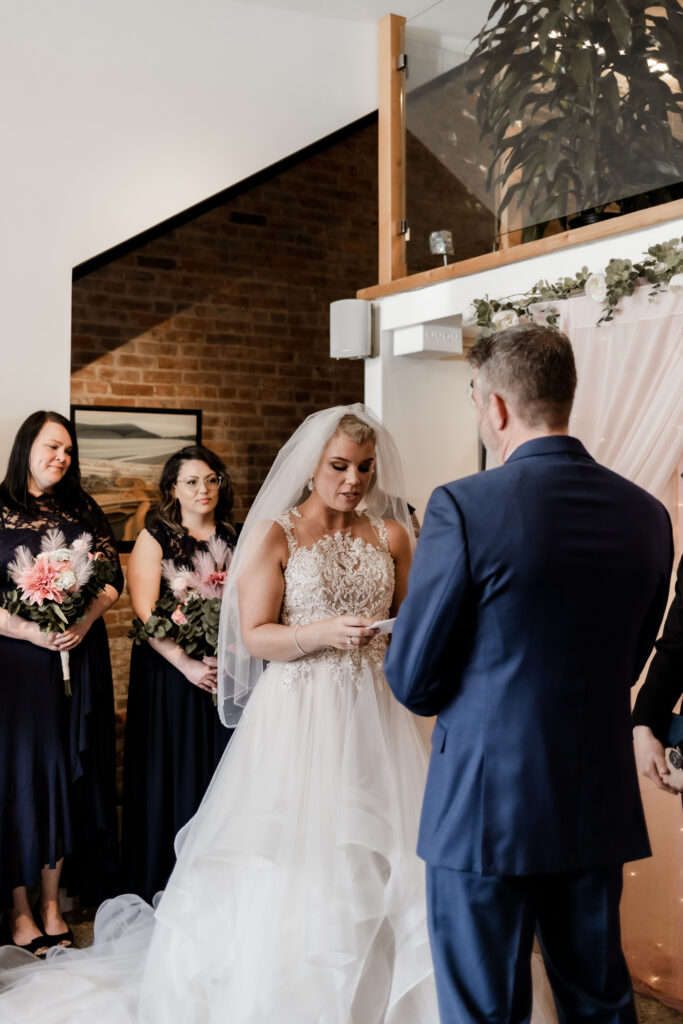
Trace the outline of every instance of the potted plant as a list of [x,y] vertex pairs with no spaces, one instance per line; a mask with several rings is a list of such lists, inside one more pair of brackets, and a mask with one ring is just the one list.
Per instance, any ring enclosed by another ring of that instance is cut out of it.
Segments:
[[483,136],[490,136],[494,158],[487,178],[488,189],[501,185],[503,193],[498,215],[514,200],[518,208],[524,206],[526,222],[538,224],[537,237],[551,219],[589,210],[599,212],[612,201],[623,201],[622,210],[669,200],[683,177],[683,142],[671,128],[681,128],[682,97],[679,82],[683,76],[683,15],[678,0],[626,0],[557,0],[553,2],[496,0],[475,43],[468,65],[469,89],[479,89],[478,116]]

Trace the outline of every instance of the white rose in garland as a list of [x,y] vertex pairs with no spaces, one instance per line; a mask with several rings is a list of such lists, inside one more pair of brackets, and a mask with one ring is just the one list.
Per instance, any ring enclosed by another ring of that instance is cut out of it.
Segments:
[[593,274],[588,277],[585,284],[585,292],[587,297],[593,301],[603,303],[607,296],[607,287],[605,275],[601,274]]
[[519,318],[516,312],[511,309],[506,310],[499,310],[493,313],[491,321],[497,331],[500,331],[514,326],[519,323]]
[[678,297],[683,296],[683,273],[677,273],[670,278],[668,285],[668,289]]

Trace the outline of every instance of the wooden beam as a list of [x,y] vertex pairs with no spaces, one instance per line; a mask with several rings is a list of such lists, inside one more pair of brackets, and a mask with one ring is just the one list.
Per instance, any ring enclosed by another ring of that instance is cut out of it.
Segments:
[[406,276],[407,270],[404,235],[399,234],[401,220],[405,219],[405,136],[404,113],[404,72],[397,69],[397,61],[404,48],[404,28],[406,19],[389,13],[379,22],[379,103],[378,126],[379,258],[379,283],[384,284]]
[[420,288],[445,281],[479,273],[483,271],[519,262],[552,252],[584,244],[683,217],[683,198],[674,201],[593,224],[569,230],[541,239],[480,256],[399,279],[362,289],[357,292],[357,298],[369,300]]

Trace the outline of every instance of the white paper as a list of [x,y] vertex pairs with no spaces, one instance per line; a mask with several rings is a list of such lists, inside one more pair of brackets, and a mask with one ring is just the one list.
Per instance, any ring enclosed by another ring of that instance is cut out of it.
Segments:
[[393,629],[396,618],[395,617],[374,622],[372,628],[377,629],[380,634],[392,634]]

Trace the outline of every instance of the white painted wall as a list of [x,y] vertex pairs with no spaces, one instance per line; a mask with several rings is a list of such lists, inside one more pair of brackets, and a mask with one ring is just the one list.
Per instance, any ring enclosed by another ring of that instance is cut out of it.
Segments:
[[[379,341],[379,354],[366,362],[365,385],[366,401],[381,415],[384,425],[392,432],[401,450],[410,500],[422,515],[431,490],[440,484],[477,471],[477,441],[475,415],[469,401],[467,384],[472,375],[469,365],[464,361],[435,360],[393,355],[393,331],[398,328],[459,315],[473,299],[486,296],[497,298],[528,290],[538,280],[571,276],[585,264],[592,271],[602,271],[611,258],[639,259],[650,245],[683,235],[683,218],[600,241],[392,296],[373,302],[375,323]],[[596,304],[596,321],[600,314]]]
[[[0,168],[0,291],[2,314],[0,393],[0,474],[18,423],[36,407],[69,411],[71,267],[279,160],[377,107],[377,24],[329,16],[329,5],[321,5],[322,16],[233,0],[60,0],[28,0],[5,5],[0,16],[0,82],[2,141]],[[677,222],[379,301],[383,353],[367,363],[367,400],[380,411],[402,447],[412,499],[422,509],[434,484],[476,470],[476,433],[467,395],[468,367],[462,363],[392,359],[392,328],[459,313],[475,294],[503,295],[525,287],[542,276],[557,277],[585,263],[599,269],[612,255],[638,256],[650,242],[682,234],[683,223]]]
[[2,373],[0,377],[0,476],[18,423],[35,408],[50,407],[68,413],[69,399],[71,272],[72,267],[371,112],[377,105],[377,24],[322,17],[224,0],[62,0],[29,0],[4,5],[0,18],[0,82],[2,141],[0,168],[0,292],[2,304]]
[[380,337],[380,356],[366,361],[365,400],[375,411],[395,439],[401,453],[409,501],[416,507],[421,521],[430,493],[439,484],[476,472],[478,467],[477,432],[475,414],[468,397],[468,383],[472,376],[470,365],[462,360],[423,359],[409,356],[394,357],[392,331],[387,329]]

